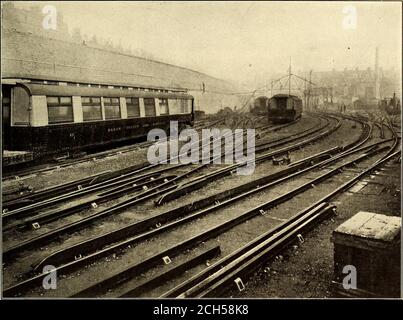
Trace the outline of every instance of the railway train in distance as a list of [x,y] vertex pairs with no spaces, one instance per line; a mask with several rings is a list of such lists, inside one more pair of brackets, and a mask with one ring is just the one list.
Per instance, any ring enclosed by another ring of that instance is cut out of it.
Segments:
[[401,113],[401,106],[400,99],[397,98],[395,92],[392,98],[385,98],[379,101],[379,105],[378,106],[380,110],[381,111],[386,113],[390,115],[397,115]]
[[268,97],[262,96],[255,99],[254,98],[253,104],[250,111],[252,114],[259,115],[267,115],[268,101],[270,99],[266,98]]
[[294,121],[302,116],[302,100],[298,97],[293,95],[283,94],[278,94],[271,97],[268,101],[268,106],[267,111],[268,121],[272,123],[285,123]]
[[194,112],[194,116],[195,120],[200,120],[205,118],[206,116],[206,115],[205,111],[199,110],[195,110]]
[[170,121],[177,120],[180,130],[188,125],[193,126],[194,120],[194,112],[193,97],[183,91],[155,90],[142,91],[131,88],[106,87],[86,85],[56,85],[32,83],[2,84],[3,138],[3,150],[25,151],[31,153],[33,159],[69,152],[73,153],[79,150],[125,141],[138,139],[147,135],[150,130],[154,128],[169,130]]

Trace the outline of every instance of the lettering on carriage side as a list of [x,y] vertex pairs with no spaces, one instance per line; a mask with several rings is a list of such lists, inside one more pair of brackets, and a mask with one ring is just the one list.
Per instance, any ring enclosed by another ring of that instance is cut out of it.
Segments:
[[111,127],[113,128],[108,128],[108,132],[112,132],[121,131],[121,127]]
[[42,21],[42,25],[44,29],[49,30],[56,30],[57,28],[57,10],[55,6],[51,5],[47,5],[42,8],[42,13],[45,15]]
[[52,265],[45,265],[43,268],[43,274],[48,274],[43,278],[42,285],[45,290],[53,289],[52,290],[58,289],[57,288],[57,274],[56,267]]
[[357,289],[357,271],[355,266],[351,265],[347,265],[343,267],[343,274],[347,274],[343,279],[342,285],[343,283],[343,288],[347,290],[350,289]]

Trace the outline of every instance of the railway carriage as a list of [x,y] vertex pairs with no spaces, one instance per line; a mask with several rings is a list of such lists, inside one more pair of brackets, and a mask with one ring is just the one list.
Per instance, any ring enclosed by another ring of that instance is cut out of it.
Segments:
[[395,92],[392,98],[385,98],[379,101],[378,106],[378,107],[382,113],[383,112],[389,115],[397,115],[401,113],[401,104],[399,99],[397,98]]
[[269,99],[268,108],[268,118],[269,122],[276,123],[282,123],[291,122],[301,117],[302,111],[302,100],[296,96],[284,94],[277,94]]
[[69,151],[75,151],[118,142],[137,139],[146,136],[149,130],[156,128],[169,130],[170,121],[177,120],[180,130],[194,122],[193,97],[183,92],[142,91],[118,88],[106,88],[86,86],[68,86],[26,83],[17,83],[13,85],[3,85],[2,92],[3,124],[3,149],[28,151],[32,152],[35,158],[46,155]]
[[251,108],[251,113],[253,114],[266,116],[267,114],[267,112],[269,100],[267,97],[263,96],[256,98],[253,102],[253,104]]

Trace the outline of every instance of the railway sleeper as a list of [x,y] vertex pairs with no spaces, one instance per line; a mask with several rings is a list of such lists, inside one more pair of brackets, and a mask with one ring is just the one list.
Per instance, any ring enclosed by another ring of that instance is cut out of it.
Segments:
[[[243,215],[234,219],[212,228],[196,236],[182,242],[144,261],[138,263],[118,273],[113,276],[78,293],[78,295],[83,294],[85,295],[102,288],[104,289],[113,284],[118,284],[146,266],[150,267],[156,263],[163,256],[177,253],[179,249],[180,251],[204,241],[218,233],[221,233],[238,224],[251,218],[256,214],[254,211],[256,209],[266,208],[268,204],[265,204],[261,206],[251,211],[247,212]],[[40,274],[30,279],[28,279],[9,288],[4,291],[4,295],[7,296],[17,294],[22,290],[29,288],[34,284],[40,282],[46,274]],[[340,187],[335,190],[335,192],[321,200],[326,200],[335,194],[349,187],[356,182],[359,178],[384,162],[397,155],[399,153],[397,152],[390,155],[361,173]],[[307,187],[307,183],[290,192],[271,201],[271,203],[275,202],[277,203],[282,200],[288,199],[297,193],[302,191]],[[57,268],[62,273],[64,271],[68,271],[75,262],[71,262]],[[86,262],[91,261],[90,256],[87,256],[77,262]],[[325,174],[316,179],[322,179],[330,173],[325,173]],[[371,154],[366,154],[361,157],[367,157]],[[92,254],[92,258],[94,259],[94,254]],[[76,264],[75,267],[80,266]]]
[[[135,223],[121,229],[116,230],[103,235],[77,244],[70,247],[54,253],[43,260],[36,268],[40,268],[41,265],[50,263],[54,264],[61,263],[70,256],[69,252],[74,252],[74,250],[79,250],[87,252],[91,250],[96,250],[97,246],[102,246],[122,239],[135,232],[144,232],[155,224],[162,223],[178,218],[184,215],[201,209],[207,208],[196,214],[198,216],[210,212],[253,193],[258,192],[264,189],[312,169],[313,168],[307,168],[301,171],[302,168],[292,168],[298,172],[293,174],[291,170],[287,169],[269,176],[248,183],[206,198],[200,200],[196,202],[180,207],[173,209],[169,211]],[[336,157],[326,163],[337,161]],[[365,150],[365,148],[360,148],[354,152]],[[279,178],[280,180],[272,182],[275,178]],[[283,175],[285,178],[280,179]],[[320,166],[320,163],[315,166]]]

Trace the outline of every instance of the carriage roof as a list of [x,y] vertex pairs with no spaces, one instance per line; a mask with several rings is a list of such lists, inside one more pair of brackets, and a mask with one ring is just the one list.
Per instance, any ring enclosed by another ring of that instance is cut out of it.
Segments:
[[25,88],[30,95],[55,96],[91,96],[114,97],[128,97],[151,98],[158,98],[175,99],[177,98],[188,99],[194,98],[189,94],[177,92],[178,93],[171,93],[151,91],[143,91],[123,89],[113,88],[85,87],[69,86],[51,85],[47,85],[27,83],[18,83],[17,85]]
[[277,94],[273,96],[269,99],[285,98],[290,98],[294,100],[301,100],[298,96],[285,94]]

